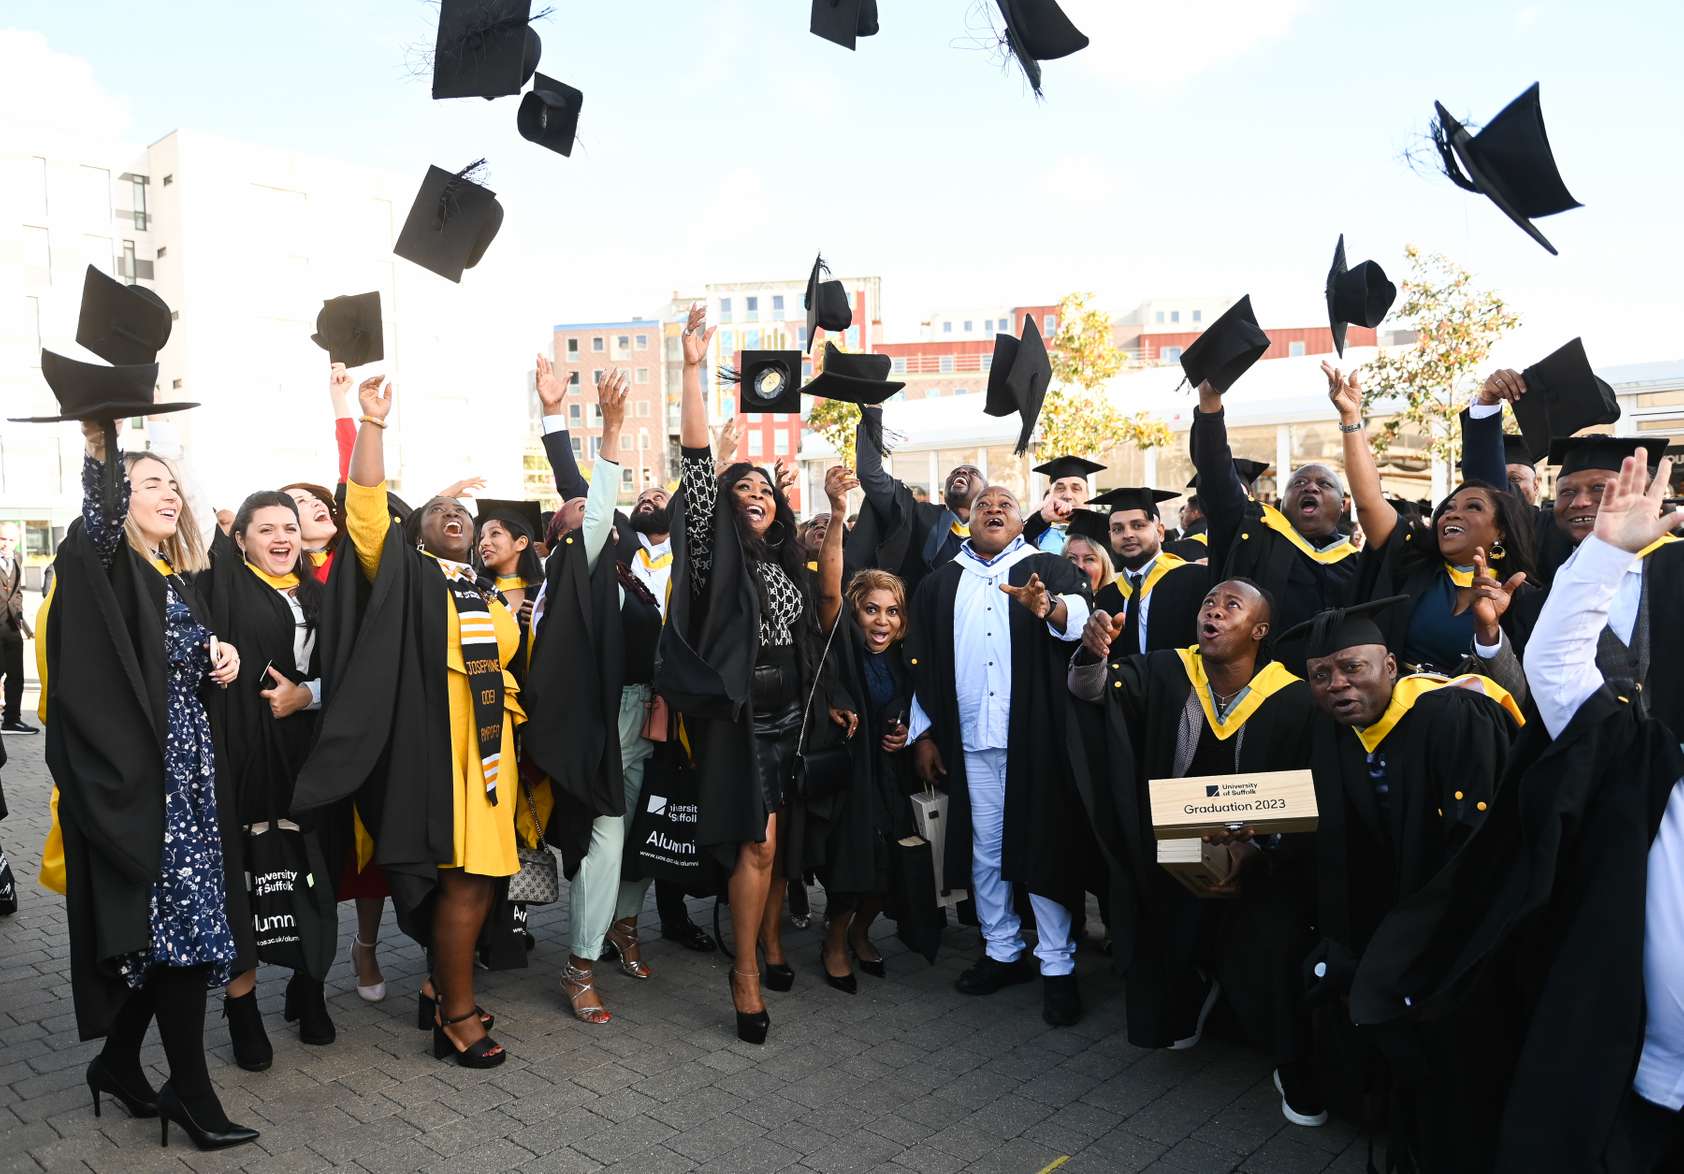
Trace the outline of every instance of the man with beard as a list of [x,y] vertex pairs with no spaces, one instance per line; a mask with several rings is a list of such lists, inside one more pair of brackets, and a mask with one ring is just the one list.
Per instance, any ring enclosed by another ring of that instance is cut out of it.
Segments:
[[1039,511],[1025,520],[1024,535],[1027,541],[1050,553],[1061,554],[1067,537],[1070,517],[1089,495],[1089,478],[1106,467],[1081,457],[1064,456],[1038,466],[1033,471],[1049,478],[1049,487]]
[[952,561],[969,536],[972,506],[987,485],[980,469],[968,464],[955,467],[943,482],[941,504],[917,500],[909,487],[883,469],[883,450],[875,438],[882,435],[881,406],[864,406],[856,438],[856,473],[867,502],[845,545],[848,571],[874,567],[896,573],[904,582],[910,599],[926,575]]
[[1174,492],[1140,487],[1113,488],[1088,503],[1103,506],[1108,510],[1108,544],[1119,571],[1114,581],[1096,594],[1095,607],[1123,620],[1122,647],[1130,653],[1185,647],[1195,642],[1198,610],[1210,580],[1207,567],[1187,563],[1164,547],[1165,530],[1158,505],[1177,496]]
[[670,525],[669,495],[663,487],[653,486],[639,493],[630,515],[630,525],[637,544],[636,550],[627,561],[632,573],[649,588],[664,611],[672,570],[672,555],[669,531]]
[[1090,607],[1085,577],[1071,562],[1035,548],[1023,538],[1019,506],[1012,492],[996,485],[974,499],[971,533],[954,560],[928,575],[913,599],[906,652],[915,692],[909,731],[917,774],[927,785],[944,787],[951,801],[942,873],[947,887],[971,889],[985,942],[985,953],[955,984],[961,993],[984,996],[1032,977],[1013,899],[1014,886],[1027,889],[1036,924],[1045,1022],[1055,1026],[1074,1024],[1082,1012],[1075,978],[1072,915],[1096,862],[1067,769],[1064,723],[1069,708],[1061,691],[1068,645],[1078,639]]

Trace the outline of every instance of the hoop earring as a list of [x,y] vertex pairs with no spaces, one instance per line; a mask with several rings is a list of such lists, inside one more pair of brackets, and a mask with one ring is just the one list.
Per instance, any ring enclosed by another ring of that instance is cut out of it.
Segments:
[[1495,541],[1491,544],[1488,557],[1489,561],[1500,561],[1506,556],[1506,550],[1500,541]]
[[[768,528],[764,541],[769,548],[780,546],[786,537],[786,532],[782,520],[774,519],[773,523]],[[772,534],[774,527],[778,532],[777,538],[773,538]]]

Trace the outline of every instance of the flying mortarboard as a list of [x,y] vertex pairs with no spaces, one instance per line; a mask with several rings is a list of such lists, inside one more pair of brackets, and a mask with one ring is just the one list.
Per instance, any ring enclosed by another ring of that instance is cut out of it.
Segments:
[[721,383],[739,384],[739,411],[749,414],[799,413],[801,401],[801,379],[803,356],[800,351],[744,351],[739,368],[721,368],[718,378]]
[[[1238,457],[1232,457],[1232,464],[1239,478],[1249,491],[1256,481],[1272,467],[1269,463]],[[1199,485],[1199,478],[1196,473],[1188,482],[1186,488],[1196,490]]]
[[523,96],[517,115],[517,127],[523,138],[569,157],[574,144],[583,100],[582,91],[540,73],[535,78],[533,89]]
[[1338,354],[1342,357],[1348,324],[1356,324],[1370,328],[1378,326],[1395,300],[1397,291],[1377,262],[1368,259],[1354,268],[1347,268],[1343,234],[1338,239],[1332,265],[1327,276],[1325,292],[1331,329]]
[[1051,481],[1077,477],[1084,478],[1104,470],[1106,466],[1081,457],[1068,455],[1059,457],[1035,467],[1033,471],[1045,475]]
[[853,51],[856,47],[856,38],[875,35],[879,32],[877,0],[812,0],[810,31],[815,35]]
[[990,416],[1003,417],[1015,411],[1020,414],[1021,428],[1014,454],[1021,455],[1026,452],[1044,402],[1052,374],[1051,363],[1034,316],[1025,314],[1022,339],[1006,334],[997,334],[983,411]]
[[1660,462],[1671,442],[1668,436],[1650,434],[1617,437],[1603,434],[1594,434],[1586,436],[1561,437],[1552,441],[1548,455],[1550,463],[1559,466],[1558,477],[1588,470],[1618,471],[1626,457],[1634,455],[1639,447],[1646,449],[1646,463],[1652,469]]
[[1040,62],[1066,57],[1087,47],[1090,41],[1068,18],[1055,0],[997,0],[1005,25],[1006,42],[1038,97],[1042,95]]
[[1213,322],[1183,352],[1180,359],[1187,381],[1196,389],[1207,379],[1218,393],[1225,393],[1268,349],[1271,342],[1254,317],[1249,295],[1245,295]]
[[1343,649],[1365,645],[1388,645],[1385,635],[1375,618],[1377,614],[1396,604],[1409,602],[1410,596],[1396,595],[1366,602],[1352,607],[1327,609],[1289,629],[1278,638],[1276,644],[1277,655],[1285,648],[1291,655],[1281,655],[1282,663],[1302,676],[1305,660],[1333,655]]
[[1107,491],[1089,500],[1087,505],[1104,505],[1109,513],[1138,509],[1144,511],[1148,517],[1157,518],[1159,504],[1181,496],[1176,492],[1146,487],[1118,487]]
[[881,404],[904,387],[904,382],[887,380],[893,361],[889,355],[844,352],[827,340],[821,371],[799,391],[804,395],[842,401],[867,406]]
[[544,530],[541,505],[538,501],[480,498],[475,501],[476,511],[475,516],[477,528],[492,520],[496,520],[510,527],[512,533],[523,534],[533,541],[543,536]]
[[541,54],[541,40],[531,26],[531,0],[441,0],[434,56],[432,94],[434,99],[481,97],[488,99],[518,94],[536,70]]
[[503,210],[494,193],[473,180],[483,170],[483,158],[454,174],[435,166],[430,166],[393,250],[395,254],[459,284],[463,271],[477,264],[495,238],[503,220]]
[[1553,256],[1558,251],[1531,222],[1532,218],[1550,215],[1582,206],[1566,189],[1551,152],[1542,117],[1538,86],[1536,82],[1488,122],[1477,134],[1472,134],[1435,101],[1437,120],[1431,130],[1446,176],[1464,190],[1483,194]]
[[826,279],[830,271],[820,254],[815,260],[802,304],[807,311],[807,351],[811,352],[815,339],[815,328],[820,327],[829,332],[846,331],[852,325],[852,304],[845,287],[840,280]]
[[110,366],[81,362],[44,349],[41,353],[41,373],[59,402],[61,413],[55,416],[12,418],[14,422],[49,423],[64,421],[113,421],[131,417],[152,416],[194,408],[197,402],[153,403],[153,395],[159,369],[156,362]]
[[348,369],[383,360],[383,330],[380,294],[377,290],[361,294],[336,297],[325,300],[317,318],[316,331],[311,337],[316,344],[329,352],[330,362],[343,363]]
[[1109,537],[1109,523],[1107,515],[1089,509],[1075,509],[1071,514],[1067,524],[1069,537],[1084,537],[1103,549],[1107,549]]
[[170,336],[172,327],[171,308],[153,291],[143,286],[124,284],[90,265],[86,269],[76,337],[78,343],[109,363],[117,366],[152,363]]
[[1513,409],[1528,451],[1537,459],[1547,454],[1554,439],[1568,437],[1587,427],[1614,423],[1622,412],[1612,388],[1593,373],[1581,340],[1576,338],[1522,372],[1526,393],[1514,402]]

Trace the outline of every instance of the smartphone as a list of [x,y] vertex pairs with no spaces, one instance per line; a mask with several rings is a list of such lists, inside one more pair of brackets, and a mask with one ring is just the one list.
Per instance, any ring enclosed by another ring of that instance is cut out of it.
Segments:
[[274,661],[270,660],[265,665],[262,671],[258,676],[258,691],[260,694],[266,691],[274,685],[269,675],[269,671],[273,666]]

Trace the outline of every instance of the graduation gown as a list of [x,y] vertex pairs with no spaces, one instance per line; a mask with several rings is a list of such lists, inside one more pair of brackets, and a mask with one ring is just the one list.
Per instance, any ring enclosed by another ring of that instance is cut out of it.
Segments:
[[1684,773],[1677,735],[1662,723],[1641,717],[1605,686],[1585,702],[1553,743],[1540,721],[1526,727],[1481,832],[1421,889],[1400,903],[1378,927],[1357,970],[1349,1004],[1352,1020],[1363,1026],[1442,1018],[1466,1004],[1484,982],[1501,991],[1521,1040],[1501,1109],[1495,1171],[1605,1171],[1604,1153],[1618,1110],[1629,1092],[1642,1043],[1645,1009],[1642,976],[1648,851],[1674,784]]
[[[1208,567],[1183,562],[1166,548],[1143,584],[1141,594],[1151,599],[1147,614],[1147,652],[1187,647],[1195,642],[1199,610],[1211,584]],[[1114,616],[1124,615],[1124,632],[1121,638],[1121,649],[1129,653],[1140,652],[1138,632],[1139,606],[1122,572],[1096,594],[1094,608]]]
[[[1072,645],[1049,634],[1045,623],[1002,593],[1011,627],[1012,668],[1001,876],[1007,881],[1076,909],[1097,865],[1086,818],[1070,776],[1064,727],[1069,707],[1064,673]],[[949,811],[943,867],[944,887],[969,889],[972,882],[972,827],[955,682],[955,601],[964,571],[953,562],[931,573],[912,600],[906,654],[916,696],[932,724],[931,732],[945,765]],[[1007,572],[1007,582],[1021,587],[1036,573],[1052,595],[1087,594],[1087,579],[1070,561],[1044,552],[1025,557]]]
[[846,575],[861,569],[878,568],[896,574],[905,583],[909,599],[930,573],[951,561],[970,532],[951,510],[933,502],[918,502],[904,483],[896,481],[892,508],[881,512],[868,498],[844,544]]
[[1206,559],[1209,553],[1209,538],[1206,522],[1201,519],[1181,533],[1179,537],[1163,544],[1163,549],[1177,556],[1187,562],[1196,562]]

